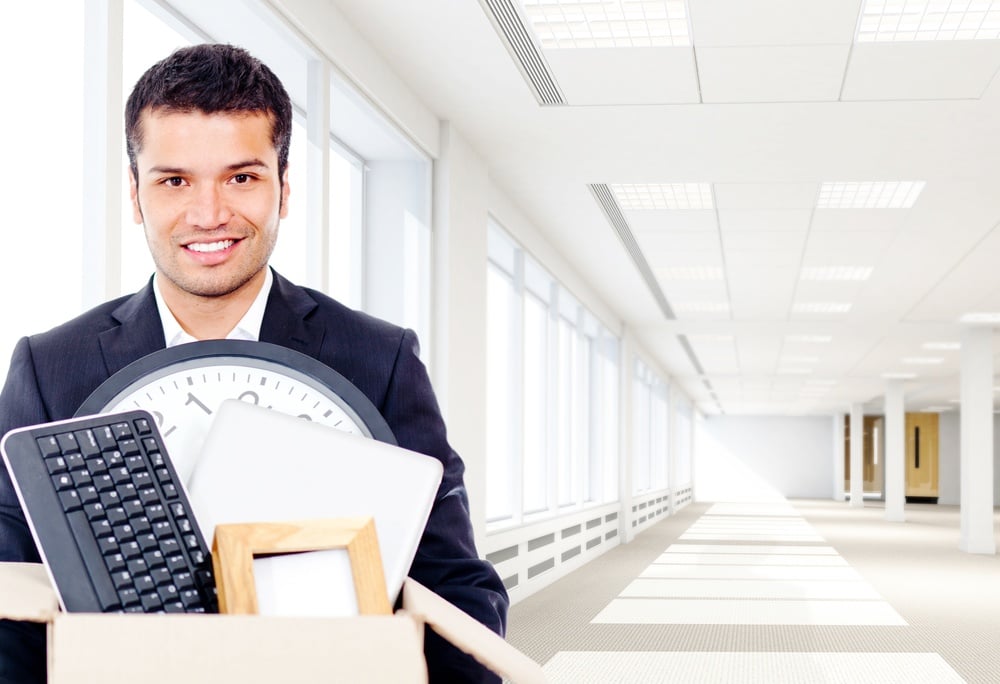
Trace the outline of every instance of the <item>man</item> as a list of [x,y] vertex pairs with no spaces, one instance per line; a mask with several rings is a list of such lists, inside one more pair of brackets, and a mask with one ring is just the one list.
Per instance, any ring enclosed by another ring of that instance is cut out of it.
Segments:
[[[202,45],[179,50],[147,71],[136,85],[126,106],[126,133],[130,167],[130,193],[136,222],[143,224],[156,269],[150,284],[134,295],[108,302],[49,332],[21,339],[15,348],[7,381],[0,396],[0,434],[18,427],[70,417],[93,390],[128,363],[166,346],[200,339],[257,339],[305,351],[354,382],[383,414],[400,445],[440,459],[444,466],[444,477],[410,575],[502,635],[509,599],[492,566],[478,559],[474,544],[460,458],[452,451],[413,333],[346,308],[318,292],[295,286],[267,267],[281,220],[287,214],[289,189],[287,164],[292,118],[291,101],[275,74],[240,48],[222,45]],[[44,682],[44,631],[36,625],[7,622],[0,624],[0,680]],[[0,561],[40,561],[5,469],[0,469]],[[428,632],[425,648],[432,681],[479,681],[495,679],[469,657]]]

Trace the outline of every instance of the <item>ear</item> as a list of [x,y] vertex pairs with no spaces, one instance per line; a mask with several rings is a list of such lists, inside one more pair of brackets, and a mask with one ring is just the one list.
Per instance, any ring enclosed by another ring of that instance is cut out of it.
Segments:
[[129,167],[129,194],[133,212],[133,219],[135,223],[140,225],[144,223],[141,209],[138,198],[137,180],[132,169]]
[[290,189],[288,178],[290,169],[286,168],[283,174],[280,203],[279,204],[279,218],[283,219],[286,218],[288,211],[288,200]]

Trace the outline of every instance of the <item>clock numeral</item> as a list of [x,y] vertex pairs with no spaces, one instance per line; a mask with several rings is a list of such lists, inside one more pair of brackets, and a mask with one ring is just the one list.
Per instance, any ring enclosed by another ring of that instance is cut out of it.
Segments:
[[155,410],[151,412],[157,425],[157,427],[161,429],[161,433],[164,438],[168,436],[177,429],[176,425],[172,426],[165,431],[163,431],[164,417],[162,413]]
[[296,417],[306,420],[310,422],[312,422],[313,419],[307,414],[300,414]]
[[[259,395],[255,392],[251,390],[248,390],[239,395],[238,399],[254,405],[259,405]],[[265,407],[273,410],[273,405],[269,405]]]
[[187,398],[185,402],[185,407],[193,403],[203,410],[206,414],[210,415],[214,412],[207,407],[207,406],[191,393],[189,391]]

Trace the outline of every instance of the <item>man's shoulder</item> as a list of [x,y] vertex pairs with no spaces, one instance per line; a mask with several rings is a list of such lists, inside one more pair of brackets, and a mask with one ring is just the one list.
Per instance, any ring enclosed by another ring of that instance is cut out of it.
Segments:
[[119,324],[114,314],[122,305],[138,295],[133,294],[110,300],[94,307],[69,320],[46,331],[34,334],[29,336],[33,348],[42,349],[52,346],[64,347],[67,342],[74,342],[85,344],[96,340],[96,335]]

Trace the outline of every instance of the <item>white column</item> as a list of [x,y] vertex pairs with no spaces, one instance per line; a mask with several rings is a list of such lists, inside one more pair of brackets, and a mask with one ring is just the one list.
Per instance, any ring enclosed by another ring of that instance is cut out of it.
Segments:
[[833,483],[832,498],[836,501],[844,502],[845,462],[845,423],[844,414],[839,412],[833,416]]
[[993,503],[993,335],[991,327],[967,326],[962,330],[961,375],[961,408],[960,423],[961,445],[960,470],[960,512],[961,526],[960,549],[969,553],[996,554]]
[[850,507],[864,507],[863,494],[864,481],[863,472],[863,439],[864,423],[863,404],[856,403],[851,405],[850,420]]
[[903,522],[905,518],[905,426],[903,380],[888,380],[886,385],[885,404],[885,486],[885,517],[887,521]]

